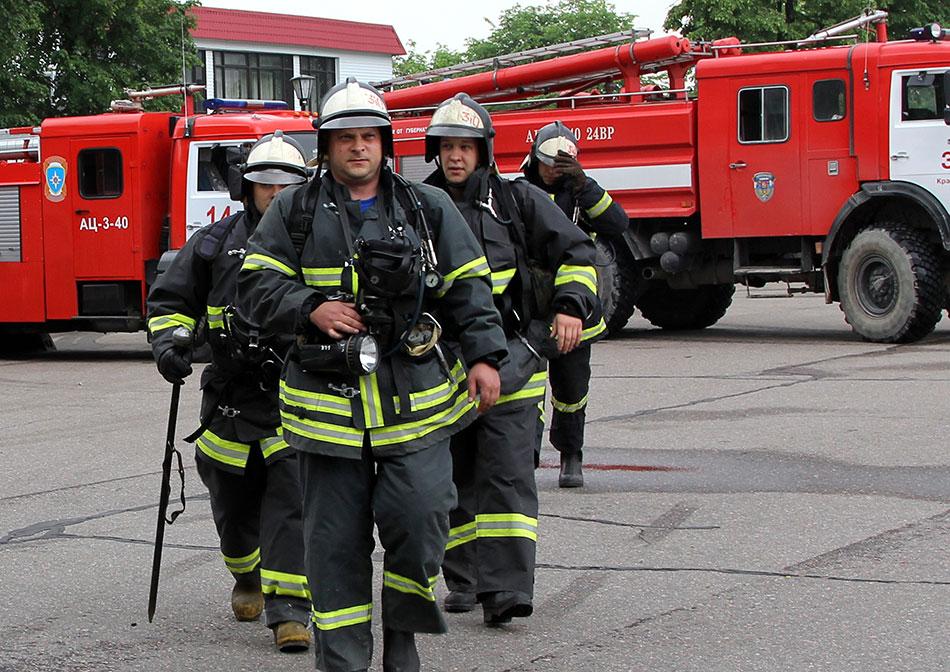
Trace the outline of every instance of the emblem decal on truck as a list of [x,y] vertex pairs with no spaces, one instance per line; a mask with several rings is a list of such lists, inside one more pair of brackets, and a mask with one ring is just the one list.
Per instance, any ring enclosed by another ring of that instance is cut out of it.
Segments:
[[59,202],[65,199],[66,193],[65,185],[66,181],[66,172],[67,163],[64,158],[57,156],[51,156],[45,160],[43,165],[44,183],[44,194],[47,199],[52,202]]
[[775,185],[775,178],[773,174],[769,172],[761,172],[753,174],[753,183],[754,191],[758,199],[762,202],[766,202],[770,200],[774,193]]

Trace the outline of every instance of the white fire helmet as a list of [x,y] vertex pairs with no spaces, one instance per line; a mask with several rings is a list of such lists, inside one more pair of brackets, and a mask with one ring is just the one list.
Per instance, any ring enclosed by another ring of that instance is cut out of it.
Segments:
[[439,105],[433,114],[426,132],[425,147],[425,161],[430,162],[439,155],[440,139],[444,137],[466,137],[481,140],[484,144],[484,153],[481,158],[488,165],[494,165],[493,140],[495,133],[491,118],[485,108],[465,93],[459,93]]
[[321,103],[318,118],[312,123],[318,132],[318,156],[324,157],[328,149],[327,131],[338,129],[351,128],[379,127],[383,138],[383,151],[386,156],[392,156],[392,130],[390,117],[383,98],[377,89],[352,77],[348,77],[345,81],[331,88],[325,95]]
[[522,169],[529,167],[535,158],[546,165],[552,166],[559,151],[562,151],[575,158],[578,154],[578,140],[572,131],[560,121],[555,121],[539,129],[530,152],[525,158],[522,164]]
[[286,185],[304,183],[307,179],[307,172],[303,149],[297,141],[278,130],[272,134],[264,136],[254,144],[248,153],[243,172],[243,178],[251,182],[270,185]]

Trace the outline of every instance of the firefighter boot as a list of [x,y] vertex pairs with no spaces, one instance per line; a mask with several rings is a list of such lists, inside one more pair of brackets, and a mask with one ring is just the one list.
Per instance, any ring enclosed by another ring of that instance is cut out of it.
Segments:
[[310,634],[305,625],[295,621],[287,621],[278,623],[274,629],[275,644],[278,650],[283,653],[293,653],[305,651],[309,649],[311,642]]
[[383,672],[420,672],[420,662],[414,638],[414,633],[383,627]]
[[511,622],[513,617],[529,617],[533,612],[533,607],[531,603],[525,601],[515,593],[506,591],[501,591],[487,594],[482,600],[484,623],[490,627],[497,627]]
[[231,595],[231,605],[233,613],[238,621],[252,621],[257,620],[263,611],[264,601],[261,589],[260,576],[258,571],[245,574],[235,575],[235,583]]
[[573,453],[561,453],[560,458],[560,472],[558,480],[559,487],[564,488],[569,488],[582,487],[584,483],[582,469],[582,452],[575,452]]
[[476,597],[474,592],[455,590],[448,593],[444,600],[443,605],[445,611],[452,613],[465,613],[473,610],[476,603]]

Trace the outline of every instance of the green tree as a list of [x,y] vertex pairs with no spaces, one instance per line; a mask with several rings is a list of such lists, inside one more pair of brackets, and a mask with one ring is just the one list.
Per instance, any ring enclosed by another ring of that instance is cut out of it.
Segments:
[[614,5],[604,0],[549,0],[544,6],[522,6],[517,4],[503,12],[487,38],[466,40],[466,60],[477,60],[568,41],[615,32],[632,29],[634,15],[616,12]]
[[[735,35],[745,42],[759,42],[800,39],[822,29],[859,15],[868,5],[866,0],[708,0],[682,0],[668,11],[664,27],[694,39],[714,39]],[[880,4],[878,8],[889,11],[888,28],[890,39],[904,39],[909,29],[934,21],[945,23],[950,15],[946,0],[891,0]]]
[[419,52],[414,41],[408,41],[408,55],[394,60],[394,73],[397,77],[465,62],[497,57],[501,55],[573,40],[632,29],[634,15],[616,12],[613,4],[604,0],[548,0],[546,4],[537,6],[522,6],[517,4],[504,11],[495,23],[485,18],[492,27],[490,35],[483,39],[466,39],[466,50],[455,52],[440,44],[434,51]]
[[179,3],[172,0],[6,0],[0,7],[0,23],[4,28],[4,40],[0,42],[0,58],[6,65],[0,73],[0,126],[29,125],[45,117],[97,113],[106,110],[110,100],[122,97],[122,88],[137,88],[145,84],[168,84],[182,81],[182,47],[189,65],[196,62],[195,48],[188,31],[194,23],[185,10],[196,4],[195,0]]

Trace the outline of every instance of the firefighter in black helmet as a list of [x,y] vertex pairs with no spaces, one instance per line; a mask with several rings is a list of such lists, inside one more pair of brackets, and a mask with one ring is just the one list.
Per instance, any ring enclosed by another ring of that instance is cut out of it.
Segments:
[[510,357],[501,368],[502,394],[495,407],[453,438],[454,479],[459,493],[459,505],[452,511],[450,539],[442,569],[450,592],[444,603],[446,611],[464,612],[481,603],[485,623],[493,627],[532,614],[537,531],[538,501],[534,472],[538,405],[545,393],[547,357],[569,354],[581,340],[583,321],[597,310],[596,277],[593,265],[595,252],[591,239],[565,217],[545,193],[524,181],[511,182],[499,176],[494,163],[492,119],[481,105],[464,93],[443,102],[434,112],[426,133],[426,160],[437,160],[437,168],[425,181],[448,192],[484,248],[491,271],[493,299],[503,319]]
[[297,142],[278,131],[255,142],[245,157],[237,154],[229,178],[232,199],[243,201],[244,211],[206,226],[192,236],[175,257],[168,270],[159,276],[148,295],[148,328],[158,369],[169,382],[180,383],[191,373],[191,351],[182,352],[173,345],[172,334],[179,325],[193,331],[202,316],[206,318],[213,358],[202,374],[201,428],[194,435],[198,472],[210,493],[211,506],[225,564],[235,579],[231,597],[232,610],[238,621],[256,621],[262,612],[280,651],[291,652],[309,649],[310,601],[305,577],[296,455],[284,440],[277,406],[276,375],[287,343],[262,341],[251,348],[246,327],[233,311],[239,271],[247,241],[276,193],[286,186],[306,182],[307,173],[303,151]]
[[[521,166],[528,181],[547,192],[561,210],[588,235],[602,235],[607,239],[620,237],[629,223],[624,211],[596,181],[586,175],[577,159],[578,142],[573,132],[559,120],[543,127],[538,131],[530,152]],[[590,366],[591,344],[606,335],[606,325],[598,312],[586,321],[580,347],[550,363],[550,377],[553,413],[549,436],[551,443],[560,454],[559,487],[579,487],[583,485],[582,467],[585,420],[591,370]]]
[[[492,406],[500,390],[497,368],[507,352],[500,319],[492,304],[488,265],[477,242],[447,196],[435,188],[408,183],[384,165],[392,153],[392,128],[382,97],[375,89],[351,78],[328,91],[322,102],[318,124],[318,155],[328,170],[307,186],[279,196],[251,240],[240,279],[241,304],[258,322],[298,337],[282,376],[280,402],[286,439],[298,451],[304,507],[304,536],[312,597],[318,670],[348,672],[370,668],[373,646],[371,619],[382,617],[384,671],[417,672],[420,668],[414,632],[444,633],[446,626],[435,599],[435,587],[448,535],[448,514],[455,502],[448,438]],[[384,550],[381,604],[373,605],[374,521]],[[460,357],[439,342],[442,331],[459,335]]]

